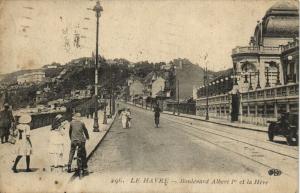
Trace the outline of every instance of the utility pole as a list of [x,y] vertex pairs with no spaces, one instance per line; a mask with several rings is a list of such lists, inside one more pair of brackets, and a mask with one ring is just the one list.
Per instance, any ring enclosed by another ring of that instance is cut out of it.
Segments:
[[178,117],[180,115],[179,106],[179,80],[177,80],[177,85],[178,89],[176,90],[178,90],[177,95],[177,107],[178,113],[177,111]]
[[208,90],[209,92],[208,87],[208,71],[206,66],[205,75],[205,79],[206,93],[206,118],[204,119],[209,120],[209,116],[208,109],[209,111],[208,100]]
[[102,6],[101,6],[99,1],[98,0],[93,10],[96,12],[96,54],[95,71],[95,106],[95,112],[93,130],[95,132],[99,132],[98,115],[98,64],[99,60],[98,55],[98,43],[99,25],[99,18],[101,15],[101,11],[103,11],[103,10]]
[[110,66],[110,116],[112,116],[112,72],[111,63]]

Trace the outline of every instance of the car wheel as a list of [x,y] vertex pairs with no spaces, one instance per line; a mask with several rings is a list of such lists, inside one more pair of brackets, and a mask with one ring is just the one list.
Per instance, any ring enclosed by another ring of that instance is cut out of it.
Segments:
[[272,132],[268,132],[268,137],[270,142],[271,141],[272,142],[274,138],[274,134]]

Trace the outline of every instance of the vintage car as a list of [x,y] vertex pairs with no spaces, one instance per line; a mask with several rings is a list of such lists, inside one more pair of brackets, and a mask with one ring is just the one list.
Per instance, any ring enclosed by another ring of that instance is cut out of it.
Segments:
[[288,145],[294,145],[298,144],[298,114],[294,113],[283,113],[279,119],[277,120],[279,121],[268,121],[269,125],[268,130],[268,136],[270,141],[273,141],[275,135],[276,136],[281,136],[285,137]]

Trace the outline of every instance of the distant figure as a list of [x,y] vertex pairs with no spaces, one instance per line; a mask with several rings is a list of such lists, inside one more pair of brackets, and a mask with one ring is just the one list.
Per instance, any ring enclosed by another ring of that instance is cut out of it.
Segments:
[[79,176],[88,174],[87,166],[86,151],[85,144],[89,137],[88,131],[85,125],[80,119],[81,116],[80,113],[76,113],[73,118],[73,119],[70,123],[69,135],[71,142],[71,147],[69,156],[68,169],[69,174],[71,171],[71,167],[72,161],[77,147],[77,156],[78,162],[77,160],[78,166],[78,174]]
[[127,127],[130,128],[131,126],[131,120],[132,118],[130,108],[128,108],[127,111]]
[[12,126],[15,122],[13,115],[11,110],[9,110],[9,105],[10,104],[6,103],[4,105],[4,110],[0,112],[0,129],[1,143],[5,143],[8,142],[9,135],[10,135],[9,131]]
[[65,132],[66,124],[67,122],[63,120],[63,116],[59,114],[59,115],[56,116],[52,124],[51,129],[49,146],[50,162],[51,162],[50,165],[52,171],[54,167],[55,168],[61,168],[62,171],[64,166],[63,160],[64,156],[64,150],[66,141],[65,140]]
[[123,110],[119,110],[121,111],[120,114],[122,124],[122,128],[125,129],[126,129],[127,125],[127,112],[124,108]]
[[123,109],[120,114],[121,118],[122,125],[123,129],[124,129],[128,128],[129,124],[128,126],[128,122],[130,115],[128,111],[128,109]]
[[16,144],[16,152],[17,156],[15,160],[15,162],[12,168],[13,172],[17,173],[17,167],[18,163],[22,157],[22,156],[26,156],[26,163],[27,169],[26,167],[26,172],[31,172],[30,165],[30,156],[32,153],[32,144],[30,138],[30,128],[29,123],[30,123],[32,119],[30,115],[26,114],[24,115],[22,115],[19,119],[19,123],[17,126],[17,140],[15,146]]
[[156,128],[160,127],[159,126],[159,122],[160,114],[161,110],[158,103],[157,103],[155,107],[154,108],[154,115]]

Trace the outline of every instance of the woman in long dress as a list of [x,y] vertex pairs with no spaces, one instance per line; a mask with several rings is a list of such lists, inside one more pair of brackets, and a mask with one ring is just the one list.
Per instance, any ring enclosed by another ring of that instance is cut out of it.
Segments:
[[62,114],[61,116],[60,114],[56,116],[52,124],[51,129],[49,146],[50,162],[51,162],[50,165],[51,170],[53,170],[53,168],[61,168],[63,171],[64,163],[64,148],[66,140],[65,137],[65,129],[66,123],[67,122],[63,121]]
[[127,128],[128,120],[128,114],[127,110],[124,109],[121,113],[121,120],[123,129],[126,129]]
[[26,172],[31,172],[30,165],[30,156],[32,153],[32,144],[30,138],[30,128],[29,123],[30,123],[32,119],[30,115],[26,114],[21,116],[20,117],[18,122],[20,123],[17,126],[17,131],[16,129],[17,135],[16,148],[16,152],[17,156],[15,160],[14,164],[12,168],[13,172],[17,173],[18,172],[17,167],[18,163],[22,157],[22,156],[26,156],[26,163],[27,169],[26,167]]

